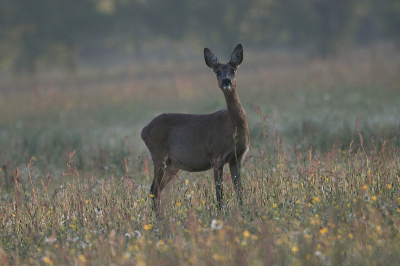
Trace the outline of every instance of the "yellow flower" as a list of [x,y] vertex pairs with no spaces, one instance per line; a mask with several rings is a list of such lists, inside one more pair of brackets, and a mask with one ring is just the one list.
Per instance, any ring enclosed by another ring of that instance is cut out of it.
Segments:
[[278,205],[274,202],[273,207],[274,209],[277,208]]
[[354,236],[352,233],[349,233],[348,236],[351,240]]
[[381,226],[378,225],[377,227],[377,231],[380,235],[382,233],[382,229]]
[[321,201],[318,197],[314,197],[312,201],[312,203],[316,203],[314,202],[320,203]]
[[152,194],[151,195],[150,193],[150,197],[153,198],[156,196]]
[[148,225],[144,225],[143,227],[144,231],[145,229],[146,231],[151,229],[152,227],[152,225],[150,224],[146,224]]
[[320,231],[321,235],[323,235],[327,233],[328,231],[327,227],[323,227]]
[[371,198],[374,202],[375,200],[376,202],[377,198],[376,196],[372,196]]
[[366,186],[365,184],[362,188],[364,189],[362,190],[367,190],[368,188],[367,184]]
[[189,184],[189,182],[186,178],[185,184]]
[[392,185],[391,184],[387,184],[387,188],[390,189],[392,188]]
[[84,255],[80,254],[78,257],[79,261],[81,261],[83,263],[87,262],[86,261],[86,259]]
[[246,239],[250,237],[250,235],[249,231],[245,230],[243,233],[244,238]]
[[299,250],[300,249],[296,246],[293,246],[291,249],[291,250],[294,254],[298,252]]
[[51,265],[53,265],[53,263],[49,256],[45,256],[43,259],[44,263]]

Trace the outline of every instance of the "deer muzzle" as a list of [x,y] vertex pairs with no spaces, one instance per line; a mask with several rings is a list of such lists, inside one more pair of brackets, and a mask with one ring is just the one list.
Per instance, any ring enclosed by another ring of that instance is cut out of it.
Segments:
[[221,85],[224,90],[230,89],[232,87],[232,83],[230,79],[226,78],[227,79],[223,79],[221,82]]

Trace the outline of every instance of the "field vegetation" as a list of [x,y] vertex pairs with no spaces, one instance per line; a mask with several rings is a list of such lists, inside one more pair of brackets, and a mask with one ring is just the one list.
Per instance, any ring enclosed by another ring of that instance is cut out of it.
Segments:
[[373,49],[360,49],[334,59],[320,60],[287,53],[245,53],[244,61],[238,72],[238,93],[248,117],[252,142],[243,167],[244,207],[239,209],[228,170],[224,174],[225,205],[221,213],[217,211],[212,172],[192,173],[183,172],[162,192],[161,217],[158,221],[151,210],[152,202],[149,192],[153,174],[150,156],[140,138],[140,130],[155,116],[163,112],[208,113],[225,108],[225,103],[214,76],[199,56],[196,60],[173,62],[150,62],[103,69],[82,69],[73,76],[65,77],[56,73],[42,73],[35,78],[14,78],[4,74],[0,86],[0,265],[365,265],[393,265],[400,262],[400,55],[390,47],[378,46]]

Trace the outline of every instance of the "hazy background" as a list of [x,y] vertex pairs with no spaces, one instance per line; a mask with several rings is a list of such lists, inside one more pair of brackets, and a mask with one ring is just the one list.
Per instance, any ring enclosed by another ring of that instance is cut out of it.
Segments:
[[293,0],[213,1],[173,0],[169,1],[153,0],[40,0],[36,1],[24,0],[1,0],[0,5],[0,62],[3,70],[7,70],[17,73],[25,72],[32,73],[57,66],[71,72],[78,71],[79,67],[84,65],[108,67],[121,63],[139,64],[143,61],[156,60],[172,60],[198,58],[204,46],[215,48],[216,52],[230,50],[238,43],[242,43],[246,50],[274,50],[281,49],[301,52],[310,57],[328,58],[353,47],[377,44],[381,41],[389,41],[400,45],[400,3],[395,0],[309,0],[299,1]]
[[400,5],[398,0],[310,0],[226,1],[96,0],[0,0],[0,163],[3,169],[25,168],[30,159],[35,158],[36,174],[60,173],[74,150],[74,165],[86,171],[125,172],[125,158],[130,166],[141,171],[144,157],[149,155],[140,138],[140,130],[157,115],[164,112],[209,113],[225,108],[226,104],[212,72],[204,63],[203,50],[206,46],[216,53],[221,62],[227,62],[234,47],[241,42],[244,48],[244,60],[238,72],[238,92],[243,106],[247,113],[251,133],[252,145],[250,156],[255,155],[264,144],[285,147],[288,157],[298,149],[327,152],[332,149],[344,151],[361,145],[359,134],[363,136],[364,144],[373,147],[389,142],[399,145],[400,81]]

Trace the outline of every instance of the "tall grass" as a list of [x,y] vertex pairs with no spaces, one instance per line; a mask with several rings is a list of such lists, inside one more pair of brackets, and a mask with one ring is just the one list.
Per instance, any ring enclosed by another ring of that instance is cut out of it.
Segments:
[[151,160],[139,138],[140,129],[160,112],[204,113],[224,108],[225,103],[210,73],[204,72],[201,64],[179,70],[159,70],[131,72],[132,77],[103,73],[101,81],[79,77],[71,81],[52,80],[46,77],[41,78],[33,91],[22,90],[12,91],[12,86],[23,87],[24,83],[9,82],[0,95],[0,140],[1,150],[0,265],[11,265],[228,265],[392,265],[400,261],[400,177],[399,134],[400,88],[398,54],[390,57],[380,54],[371,59],[363,54],[329,61],[289,60],[272,65],[263,63],[275,59],[269,55],[254,56],[253,64],[243,65],[238,74],[238,91],[250,122],[252,146],[244,164],[243,177],[245,191],[243,208],[239,209],[228,171],[224,173],[225,206],[221,212],[217,211],[212,172],[194,173],[183,172],[162,192],[161,219],[157,221],[151,209],[152,200],[148,194],[152,178]]

